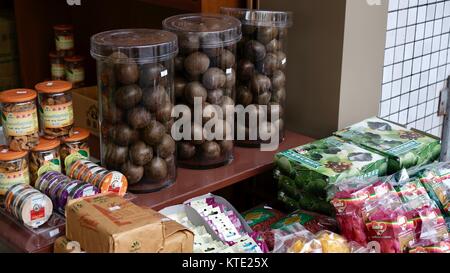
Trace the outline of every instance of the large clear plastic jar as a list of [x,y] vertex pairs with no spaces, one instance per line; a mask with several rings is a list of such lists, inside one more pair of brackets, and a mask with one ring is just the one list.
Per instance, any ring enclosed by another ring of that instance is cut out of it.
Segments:
[[176,145],[171,135],[171,129],[173,122],[171,115],[174,103],[174,86],[173,82],[174,68],[174,58],[178,51],[177,36],[167,31],[147,29],[125,29],[108,31],[94,35],[91,39],[91,54],[97,61],[97,72],[100,103],[101,155],[102,165],[111,170],[119,171],[126,176],[129,184],[129,190],[136,193],[157,191],[174,183],[176,179]]
[[[233,160],[232,122],[234,110],[236,81],[236,57],[237,43],[241,37],[241,26],[240,21],[230,16],[202,14],[185,14],[168,18],[163,21],[163,28],[178,34],[180,52],[175,61],[176,72],[175,85],[176,105],[184,105],[186,110],[182,112],[183,118],[190,119],[190,130],[183,127],[181,132],[189,132],[178,139],[178,161],[180,166],[199,169],[207,169],[225,165]],[[231,113],[231,118],[227,118],[227,108]],[[190,116],[184,116],[188,110],[190,108]]]
[[[286,98],[287,39],[288,35],[288,29],[292,24],[292,12],[241,9],[237,8],[222,8],[221,13],[237,18],[241,21],[243,37],[238,46],[238,54],[236,105],[241,105],[247,110],[242,123],[237,118],[235,130],[237,137],[235,141],[236,145],[241,146],[259,147],[264,143],[269,143],[276,133],[279,133],[279,142],[284,140],[284,113]],[[250,122],[253,117],[258,123]]]

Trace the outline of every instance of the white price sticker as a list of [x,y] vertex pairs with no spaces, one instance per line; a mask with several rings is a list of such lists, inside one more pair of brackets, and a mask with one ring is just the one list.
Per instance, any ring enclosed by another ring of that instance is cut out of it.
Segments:
[[287,61],[287,59],[285,58],[281,61],[282,65],[284,65]]
[[50,237],[54,237],[58,235],[59,235],[60,232],[58,228],[56,229],[52,229],[54,230],[49,231],[49,235]]
[[226,68],[226,74],[229,75],[227,74],[232,74],[232,68],[228,68],[227,70]]
[[49,155],[45,155],[44,158],[45,161],[49,161],[53,159],[54,158],[53,154],[47,154]]
[[161,77],[164,77],[168,75],[168,73],[167,69],[162,71],[161,72]]

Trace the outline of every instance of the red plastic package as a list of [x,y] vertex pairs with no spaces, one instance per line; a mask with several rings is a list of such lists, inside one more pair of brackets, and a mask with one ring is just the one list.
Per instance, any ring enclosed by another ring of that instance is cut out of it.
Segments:
[[430,201],[418,203],[414,201],[411,201],[405,204],[405,208],[407,211],[408,218],[412,220],[414,225],[415,238],[417,241],[424,240],[428,240],[439,241],[448,238],[448,233],[447,229],[446,222],[441,212],[435,203],[431,199]]
[[426,243],[422,242],[415,245],[409,250],[409,253],[450,253],[450,240],[445,240],[447,241],[443,241],[432,243]]
[[336,219],[342,235],[348,239],[348,240],[356,242],[364,246],[368,244],[367,231],[365,221],[362,212],[365,202],[369,200],[376,200],[386,194],[395,192],[394,188],[387,182],[381,180],[369,181],[350,180],[339,185],[338,186],[338,190],[331,201],[336,211]]
[[412,219],[408,219],[408,214],[401,201],[396,193],[389,194],[386,194],[376,200],[371,200],[365,203],[364,208],[364,215],[366,223],[368,241],[375,241],[379,243],[381,253],[403,253],[415,242],[414,233],[414,224]]

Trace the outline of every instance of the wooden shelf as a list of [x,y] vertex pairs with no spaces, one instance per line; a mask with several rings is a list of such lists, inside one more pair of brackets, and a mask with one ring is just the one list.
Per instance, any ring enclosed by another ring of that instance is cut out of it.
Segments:
[[[273,157],[277,151],[271,152],[262,152],[258,149],[235,147],[235,157],[232,163],[226,166],[209,170],[191,170],[180,168],[178,170],[178,178],[176,183],[170,187],[159,192],[139,195],[133,200],[136,204],[150,207],[156,210],[169,206],[179,204],[191,198],[211,192],[219,190],[269,171],[273,168]],[[31,238],[29,233],[25,231],[10,219],[0,218],[0,242],[2,242],[9,248],[15,251],[22,252],[51,252],[53,247],[52,244],[44,245],[38,249],[33,248],[35,238]],[[299,134],[287,131],[284,143],[280,144],[279,151],[296,147],[313,141],[313,139]]]
[[[258,149],[235,147],[235,158],[231,164],[220,168],[209,170],[193,170],[181,168],[178,169],[178,178],[175,184],[170,187],[159,192],[139,195],[134,202],[140,205],[149,206],[156,210],[169,206],[179,204],[191,198],[221,189],[263,173],[273,168],[273,159],[276,152],[262,152]],[[291,132],[287,132],[285,141],[279,146],[279,151],[285,150],[311,142],[314,139]]]

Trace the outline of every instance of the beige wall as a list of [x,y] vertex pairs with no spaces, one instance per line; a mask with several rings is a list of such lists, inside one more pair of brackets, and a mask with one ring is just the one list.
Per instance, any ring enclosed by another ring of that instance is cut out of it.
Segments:
[[288,94],[287,113],[287,128],[316,138],[325,137],[337,129],[339,109],[339,94],[341,74],[345,8],[345,0],[260,0],[260,9],[287,10],[294,12],[294,26],[290,29],[289,36],[288,63],[288,86],[287,90]]
[[381,94],[382,77],[386,32],[388,1],[380,1],[381,5],[369,6],[365,0],[347,0],[345,26],[342,71],[338,127],[342,128],[369,117],[378,115],[379,105]]

